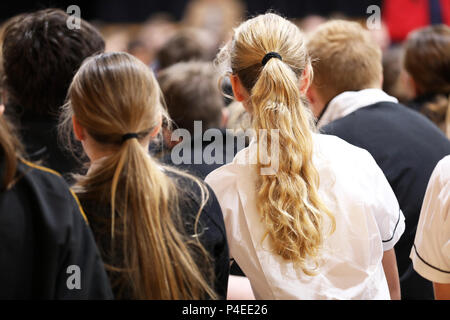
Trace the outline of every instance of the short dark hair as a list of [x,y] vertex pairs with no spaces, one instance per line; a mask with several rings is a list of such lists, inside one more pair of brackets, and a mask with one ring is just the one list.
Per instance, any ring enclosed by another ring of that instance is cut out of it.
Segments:
[[64,104],[69,86],[74,75],[86,58],[94,54],[104,51],[105,43],[99,31],[86,21],[82,20],[79,29],[68,29],[67,22],[70,16],[60,9],[47,9],[30,13],[22,14],[12,18],[7,22],[4,29],[2,50],[3,54],[4,84],[8,98],[8,104],[24,107],[24,112],[29,115],[57,115],[60,107]]
[[213,59],[216,52],[211,52],[210,45],[204,42],[210,41],[209,36],[206,31],[193,28],[186,28],[181,30],[168,40],[166,44],[158,51],[157,55],[158,65],[161,70],[180,62],[197,61],[210,61]]
[[202,125],[203,131],[213,128],[220,128],[222,117],[222,111],[225,106],[225,103],[218,85],[219,76],[212,63],[204,62],[182,62],[174,65],[160,72],[158,78],[167,106],[168,111],[171,118],[178,128],[185,129],[192,133],[194,132],[194,121],[202,121]]

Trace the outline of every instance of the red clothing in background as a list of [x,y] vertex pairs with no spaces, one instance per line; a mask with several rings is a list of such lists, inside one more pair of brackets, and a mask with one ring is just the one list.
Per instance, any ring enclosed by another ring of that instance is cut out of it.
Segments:
[[[385,0],[383,3],[383,17],[389,29],[390,35],[393,42],[401,42],[407,37],[408,33],[418,28],[429,25],[431,21],[430,16],[430,9],[429,0]],[[441,12],[442,19],[445,24],[450,25],[450,0],[440,0]]]

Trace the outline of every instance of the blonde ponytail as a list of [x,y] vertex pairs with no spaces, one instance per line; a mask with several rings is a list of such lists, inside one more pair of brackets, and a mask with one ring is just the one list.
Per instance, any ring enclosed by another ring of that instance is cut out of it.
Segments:
[[[313,164],[312,117],[305,104],[299,88],[302,75],[311,69],[301,33],[296,26],[275,14],[266,14],[247,21],[236,30],[230,50],[231,58],[231,67],[249,93],[253,119],[253,125],[257,132],[262,129],[267,133],[267,149],[271,148],[272,129],[278,129],[278,141],[280,149],[278,157],[278,171],[273,175],[261,175],[259,179],[257,205],[270,237],[274,252],[282,257],[299,265],[306,274],[313,275],[317,264],[321,246],[324,240],[324,219],[329,218],[330,232],[334,231],[336,221],[318,195],[319,175]],[[268,52],[276,52],[281,58],[271,58],[264,66],[261,62]],[[258,167],[262,168],[263,164],[259,162]]]
[[[64,118],[75,116],[80,124],[94,140],[105,148],[113,150],[110,155],[101,160],[101,164],[91,169],[85,177],[79,177],[75,188],[82,198],[90,198],[97,202],[111,205],[110,233],[112,238],[110,251],[113,261],[121,260],[119,264],[107,266],[110,271],[118,273],[117,282],[113,286],[130,290],[132,299],[161,299],[165,300],[212,299],[218,298],[211,287],[213,276],[208,255],[198,239],[187,236],[181,216],[178,195],[180,191],[174,181],[167,174],[169,170],[162,167],[148,155],[148,151],[141,145],[142,139],[147,139],[160,121],[163,113],[158,85],[150,70],[136,59],[126,53],[102,54],[88,60],[76,75],[69,90],[69,103],[66,108]],[[197,184],[201,191],[200,207],[196,217],[196,223],[207,200],[207,190],[197,179],[185,174],[176,172]],[[199,267],[196,257],[204,258],[204,264]],[[122,139],[125,134],[132,133],[132,139]]]

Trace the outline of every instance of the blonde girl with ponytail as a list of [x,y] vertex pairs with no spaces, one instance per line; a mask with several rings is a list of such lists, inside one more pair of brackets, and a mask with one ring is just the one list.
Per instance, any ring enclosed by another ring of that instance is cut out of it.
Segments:
[[91,162],[86,176],[78,176],[74,188],[85,210],[104,260],[116,299],[155,299],[161,300],[183,299],[212,299],[223,298],[226,294],[228,271],[228,250],[221,211],[213,193],[203,184],[192,176],[162,166],[147,153],[150,140],[156,136],[166,116],[159,87],[150,69],[135,58],[125,53],[110,53],[96,56],[87,60],[75,76],[69,90],[67,104],[61,117],[61,131],[71,136],[72,129],[77,140],[81,141],[84,150]]
[[382,262],[384,245],[394,245],[404,229],[403,217],[394,194],[381,171],[367,152],[352,146],[336,137],[319,135],[315,132],[311,113],[307,107],[305,92],[313,74],[303,34],[293,23],[271,12],[246,21],[237,28],[231,41],[221,51],[217,60],[218,64],[226,68],[232,84],[235,99],[242,102],[252,118],[255,139],[248,148],[238,153],[233,162],[211,173],[206,180],[216,193],[224,214],[230,252],[249,279],[256,299],[390,299],[390,294]]

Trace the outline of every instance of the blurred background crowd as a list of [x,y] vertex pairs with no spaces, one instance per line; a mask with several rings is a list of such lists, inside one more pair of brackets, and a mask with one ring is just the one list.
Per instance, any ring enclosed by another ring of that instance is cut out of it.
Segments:
[[125,51],[137,57],[157,72],[176,63],[189,60],[212,61],[216,55],[220,47],[224,45],[232,33],[232,28],[247,18],[272,10],[292,20],[306,33],[312,32],[321,24],[332,18],[346,19],[358,21],[365,26],[368,19],[377,12],[367,10],[372,6],[380,8],[380,25],[371,30],[375,42],[379,44],[383,51],[384,79],[384,91],[404,102],[414,100],[414,90],[404,70],[403,55],[404,49],[402,45],[409,33],[414,30],[432,24],[450,24],[450,1],[444,0],[345,0],[308,0],[298,1],[276,0],[271,1],[243,0],[177,0],[155,1],[138,0],[122,1],[94,0],[96,1],[36,1],[4,2],[0,3],[0,21],[4,21],[17,14],[50,7],[57,7],[65,10],[72,5],[76,5],[80,8],[81,18],[87,20],[99,29],[106,42],[106,51]]

